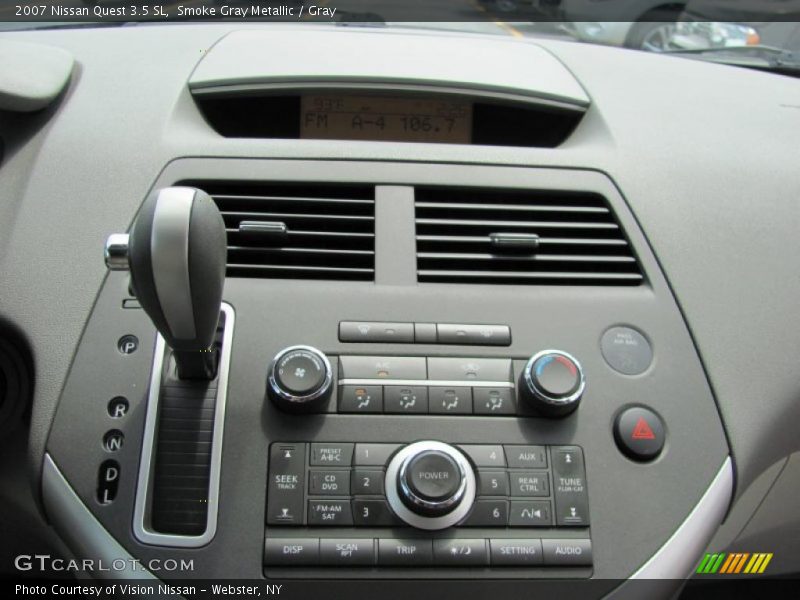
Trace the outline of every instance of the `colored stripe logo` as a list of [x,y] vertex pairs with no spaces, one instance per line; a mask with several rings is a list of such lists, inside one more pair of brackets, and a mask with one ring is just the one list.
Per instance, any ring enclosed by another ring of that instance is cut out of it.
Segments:
[[712,554],[706,553],[696,570],[696,574],[762,574],[773,557],[773,553],[718,553]]

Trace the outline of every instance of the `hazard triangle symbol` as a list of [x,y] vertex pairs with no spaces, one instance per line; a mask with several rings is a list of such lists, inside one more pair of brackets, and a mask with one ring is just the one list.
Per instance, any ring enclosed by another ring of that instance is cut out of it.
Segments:
[[655,439],[655,435],[651,428],[647,422],[643,417],[640,417],[635,426],[631,435],[631,438],[635,440],[651,440]]

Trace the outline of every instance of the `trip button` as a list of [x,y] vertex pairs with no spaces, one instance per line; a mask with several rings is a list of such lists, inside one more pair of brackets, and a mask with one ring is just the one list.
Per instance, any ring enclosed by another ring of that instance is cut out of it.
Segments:
[[592,566],[592,553],[591,540],[587,539],[550,539],[542,541],[543,547],[544,562],[549,565],[570,566]]
[[545,497],[549,495],[549,484],[548,477],[546,472],[535,472],[513,472],[510,474],[511,482],[511,496]]
[[543,527],[552,525],[552,517],[549,501],[512,501],[509,522],[509,526],[514,527]]
[[338,526],[352,526],[353,522],[350,501],[346,500],[338,500],[316,501],[312,500],[308,502],[308,525]]
[[433,550],[434,560],[437,565],[448,566],[485,566],[489,564],[489,558],[485,539],[437,539],[433,541]]
[[547,455],[545,446],[539,445],[505,445],[505,451],[509,468],[517,468],[542,469],[547,467]]
[[428,539],[405,539],[401,540],[393,539],[378,539],[379,545],[378,564],[388,566],[418,566],[422,565],[427,566],[431,563],[433,558],[432,545],[432,540]]
[[375,561],[374,539],[352,539],[344,538],[342,539],[324,539],[320,540],[320,564],[327,565],[350,566],[358,566],[373,565]]
[[396,414],[428,414],[428,391],[426,387],[422,386],[384,386],[384,412]]
[[491,557],[491,564],[494,566],[522,566],[543,564],[542,540],[538,539],[516,539],[512,540],[494,539],[490,539]]
[[516,412],[511,389],[509,388],[500,388],[476,387],[473,390],[474,414],[491,415],[514,415]]
[[265,542],[265,552],[264,561],[266,565],[279,566],[291,566],[314,565],[318,564],[319,560],[319,539],[313,538],[267,538]]
[[320,470],[311,470],[309,481],[309,493],[313,495],[325,495],[340,496],[349,494],[350,486],[350,471]]
[[326,466],[349,467],[352,462],[354,443],[311,443],[310,466]]
[[437,387],[429,388],[430,404],[429,412],[432,414],[471,414],[473,411],[472,393],[470,387]]
[[374,414],[383,412],[383,387],[370,385],[366,386],[348,385],[340,386],[340,391],[338,403],[338,408],[340,413],[369,413]]

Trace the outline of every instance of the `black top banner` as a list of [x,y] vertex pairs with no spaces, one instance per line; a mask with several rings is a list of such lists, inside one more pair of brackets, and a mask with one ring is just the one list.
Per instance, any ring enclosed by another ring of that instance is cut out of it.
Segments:
[[703,22],[760,23],[779,21],[800,21],[800,0],[691,0],[674,2],[670,0],[319,0],[313,3],[302,0],[167,0],[161,1],[109,0],[0,0],[0,23],[38,23],[42,24],[77,23],[123,23],[185,21],[196,22],[221,21],[256,21],[314,23],[369,23],[376,24],[396,22],[481,22],[501,20],[505,22],[597,23],[618,22],[672,22],[685,19]]

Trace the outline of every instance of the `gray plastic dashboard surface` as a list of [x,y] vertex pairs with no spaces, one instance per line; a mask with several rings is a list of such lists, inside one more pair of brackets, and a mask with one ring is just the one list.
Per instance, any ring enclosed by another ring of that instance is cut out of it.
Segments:
[[[541,40],[536,42],[566,64],[593,102],[572,138],[558,149],[487,148],[440,145],[285,140],[269,142],[220,138],[203,122],[185,83],[206,50],[235,29],[265,30],[270,27],[219,24],[4,33],[1,38],[50,44],[71,52],[79,65],[69,90],[46,125],[4,121],[5,154],[0,170],[0,277],[7,292],[0,296],[0,315],[25,331],[35,358],[37,376],[31,435],[31,467],[38,482],[47,435],[79,340],[106,272],[98,255],[106,234],[126,228],[162,166],[180,157],[252,158],[393,161],[414,165],[446,163],[470,169],[477,165],[589,169],[609,174],[620,189],[653,249],[686,318],[714,390],[735,458],[738,494],[767,467],[800,447],[794,424],[800,419],[795,361],[800,342],[800,331],[786,325],[800,303],[800,284],[792,257],[799,255],[797,191],[800,187],[795,161],[800,124],[796,118],[799,81],[735,68],[595,46]],[[449,57],[459,64],[479,64],[486,37],[469,35],[475,51]],[[331,39],[331,47],[362,32],[344,30]],[[147,334],[147,323],[131,322],[128,326]],[[758,371],[752,370],[753,359],[768,356]],[[507,44],[511,54],[526,43]]]
[[[595,550],[594,576],[603,579],[627,578],[672,535],[702,497],[728,453],[717,410],[684,324],[646,243],[615,186],[604,175],[592,171],[388,162],[182,159],[169,164],[154,185],[163,186],[186,180],[371,182],[376,184],[376,231],[385,232],[376,243],[377,284],[233,279],[226,282],[225,299],[238,313],[232,352],[217,536],[207,546],[191,555],[207,576],[258,577],[262,552],[267,448],[270,441],[409,441],[428,438],[453,443],[521,443],[578,444],[584,448],[592,519],[591,534]],[[397,253],[396,248],[412,248],[414,236],[412,185],[426,184],[592,191],[603,194],[614,208],[648,277],[647,285],[630,288],[416,284],[413,253]],[[282,414],[263,398],[268,361],[282,348],[299,343],[313,345],[334,356],[344,353],[474,356],[511,356],[519,362],[544,347],[559,347],[578,357],[587,372],[587,392],[580,409],[571,418],[553,421],[533,419],[335,415],[303,417]],[[131,419],[123,425],[127,441],[120,458],[123,472],[136,472],[148,366],[155,334],[141,311],[121,309],[126,283],[124,274],[110,274],[89,322],[61,402],[48,447],[81,498],[132,555],[145,558],[190,556],[185,549],[162,549],[140,544],[129,534],[133,483],[123,477],[118,500],[112,506],[99,506],[93,498],[97,465],[104,453],[98,445],[74,446],[72,439],[96,437],[113,424],[104,410],[104,398],[123,393],[132,403]],[[339,343],[337,333],[339,319],[439,322],[504,322],[512,326],[513,342],[511,348]],[[632,463],[616,449],[610,426],[619,408],[634,403],[649,404],[664,417],[670,437],[663,455],[651,465]],[[647,334],[655,349],[654,365],[642,376],[626,377],[611,370],[602,359],[598,341],[607,327],[622,323],[632,324]],[[132,331],[142,340],[141,357],[106,353],[119,336]],[[311,595],[315,583],[293,579],[293,586]],[[507,581],[494,580],[511,594],[522,592]],[[436,577],[434,569],[418,577]]]

